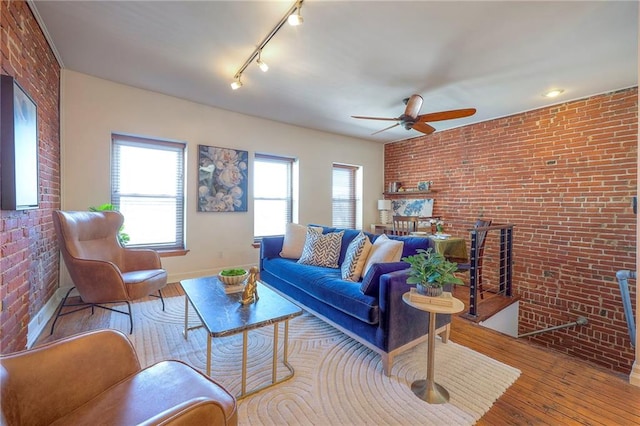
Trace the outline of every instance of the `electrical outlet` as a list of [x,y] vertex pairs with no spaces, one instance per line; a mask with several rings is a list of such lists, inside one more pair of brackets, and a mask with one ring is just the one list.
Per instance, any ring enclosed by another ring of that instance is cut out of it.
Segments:
[[223,251],[219,251],[218,254],[218,258],[221,259],[223,258]]

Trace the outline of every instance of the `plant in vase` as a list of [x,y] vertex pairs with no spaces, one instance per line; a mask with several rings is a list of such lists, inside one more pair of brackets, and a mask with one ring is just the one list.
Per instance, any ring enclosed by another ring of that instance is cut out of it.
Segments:
[[418,249],[415,255],[402,258],[402,260],[410,264],[407,284],[415,284],[418,292],[425,295],[436,297],[442,295],[444,284],[460,285],[464,283],[462,279],[458,278],[454,274],[457,270],[457,263],[449,261],[441,254],[433,251],[433,247],[426,250],[422,249]]

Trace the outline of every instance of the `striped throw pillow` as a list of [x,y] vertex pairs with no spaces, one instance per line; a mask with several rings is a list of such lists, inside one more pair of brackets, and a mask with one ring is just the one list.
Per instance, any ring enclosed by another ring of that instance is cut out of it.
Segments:
[[297,263],[310,265],[321,266],[332,268],[339,268],[338,262],[340,254],[342,238],[344,231],[325,234],[318,234],[311,230],[308,230],[302,254]]

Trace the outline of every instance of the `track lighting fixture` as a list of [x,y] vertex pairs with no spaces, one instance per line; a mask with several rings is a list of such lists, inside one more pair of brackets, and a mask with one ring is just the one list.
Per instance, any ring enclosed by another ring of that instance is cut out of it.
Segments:
[[261,52],[263,51],[260,51],[258,55],[257,63],[259,67],[263,72],[267,72],[269,68],[267,64],[261,60]]
[[231,84],[231,86],[232,90],[236,90],[240,88],[243,84],[240,79],[241,75],[239,74],[234,80]]
[[304,0],[297,0],[284,15],[276,25],[267,35],[239,69],[234,76],[234,80],[231,84],[232,89],[236,90],[242,86],[240,78],[245,70],[249,65],[253,61],[257,58],[257,64],[264,73],[269,69],[268,65],[261,60],[261,54],[262,50],[281,28],[285,22],[289,22],[289,24],[295,26],[303,23],[303,19],[300,13],[301,6]]
[[288,21],[289,25],[293,26],[297,26],[302,24],[304,21],[303,17],[300,14],[302,0],[296,3],[297,7],[297,13],[289,15],[288,17]]

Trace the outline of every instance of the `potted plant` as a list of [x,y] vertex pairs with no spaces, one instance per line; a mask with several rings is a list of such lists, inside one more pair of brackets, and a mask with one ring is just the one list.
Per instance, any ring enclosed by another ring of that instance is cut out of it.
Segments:
[[464,283],[462,279],[458,278],[454,274],[457,270],[457,263],[448,261],[442,254],[433,251],[433,247],[426,250],[422,249],[418,249],[415,255],[402,258],[402,260],[410,264],[409,274],[407,281],[408,284],[415,284],[418,292],[430,296],[436,297],[441,295],[443,291],[443,285],[448,284],[459,285]]

